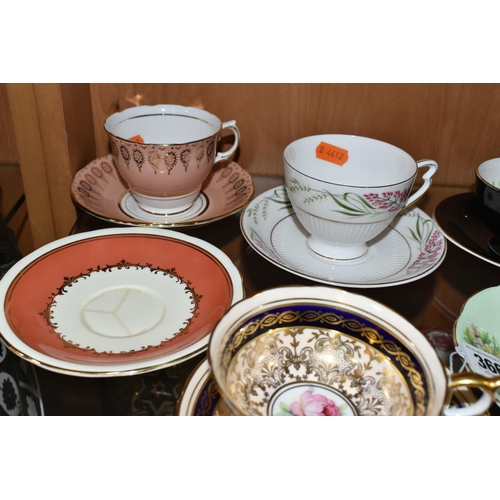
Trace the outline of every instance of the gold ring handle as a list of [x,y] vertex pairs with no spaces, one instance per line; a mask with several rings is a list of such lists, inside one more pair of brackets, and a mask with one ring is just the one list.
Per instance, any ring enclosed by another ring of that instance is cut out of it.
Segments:
[[491,393],[492,395],[500,386],[500,377],[488,378],[476,373],[470,372],[463,372],[459,373],[455,373],[451,374],[448,383],[448,389],[455,389],[461,386],[474,387],[482,389]]
[[[476,373],[471,372],[451,373],[448,378],[448,387],[449,395],[447,403],[443,410],[444,415],[480,415],[487,411],[495,398],[495,391],[500,388],[500,377],[488,378]],[[483,394],[478,400],[467,407],[459,408],[449,406],[453,390],[457,389],[460,387],[476,388],[482,390]]]

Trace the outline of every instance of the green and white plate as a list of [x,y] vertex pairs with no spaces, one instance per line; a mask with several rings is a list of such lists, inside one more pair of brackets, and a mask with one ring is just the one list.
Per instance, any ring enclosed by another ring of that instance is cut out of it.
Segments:
[[[462,307],[453,329],[453,339],[458,352],[463,357],[465,353],[464,348],[466,344],[471,351],[475,351],[479,356],[483,355],[490,361],[482,370],[479,364],[470,364],[470,369],[475,372],[486,374],[491,377],[500,375],[500,311],[498,307],[500,296],[500,286],[494,286],[479,291],[468,298]],[[477,356],[478,363],[484,363]],[[488,367],[492,362],[494,366]]]

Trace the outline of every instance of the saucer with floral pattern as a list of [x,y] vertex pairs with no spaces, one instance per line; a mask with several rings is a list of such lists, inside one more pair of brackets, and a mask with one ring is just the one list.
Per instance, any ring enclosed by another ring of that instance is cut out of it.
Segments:
[[444,260],[446,252],[446,240],[437,227],[433,220],[418,208],[403,210],[380,235],[368,243],[368,251],[361,257],[347,262],[314,257],[307,248],[307,238],[308,234],[296,216],[283,185],[264,193],[252,200],[241,214],[240,223],[242,232],[249,245],[263,257],[279,267],[296,275],[321,283],[346,287],[374,288],[392,286],[411,282],[422,278],[435,271]]

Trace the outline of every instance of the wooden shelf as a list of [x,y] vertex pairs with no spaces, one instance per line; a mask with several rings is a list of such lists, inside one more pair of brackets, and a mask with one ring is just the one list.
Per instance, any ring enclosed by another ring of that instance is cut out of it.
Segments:
[[[68,234],[76,218],[76,212],[70,194],[70,186],[76,171],[94,159],[109,153],[109,144],[103,125],[105,118],[114,112],[134,105],[172,103],[202,107],[214,113],[224,121],[235,119],[243,135],[235,159],[254,176],[282,176],[282,152],[287,144],[300,137],[324,133],[356,134],[380,139],[401,147],[416,159],[432,158],[439,163],[439,170],[434,178],[434,186],[445,189],[470,190],[475,178],[475,168],[483,161],[500,155],[500,114],[496,111],[500,104],[500,85],[496,84],[125,84],[64,84],[13,83],[0,85],[0,109],[9,110],[9,116],[0,122],[3,132],[0,147],[0,166],[18,164],[24,189],[33,249]],[[11,182],[0,177],[2,184]]]

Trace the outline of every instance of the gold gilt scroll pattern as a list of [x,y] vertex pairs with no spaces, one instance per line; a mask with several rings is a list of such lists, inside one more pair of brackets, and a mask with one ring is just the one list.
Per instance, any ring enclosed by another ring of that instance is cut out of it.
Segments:
[[381,352],[398,362],[410,382],[415,400],[415,415],[425,415],[426,397],[426,392],[422,378],[409,354],[392,340],[384,338],[376,329],[366,326],[357,320],[350,318],[346,319],[339,315],[329,311],[317,311],[313,310],[301,311],[287,310],[276,313],[270,313],[257,320],[250,322],[243,328],[237,331],[226,347],[223,359],[223,365],[226,371],[244,341],[259,331],[265,332],[281,326],[291,325],[295,327],[301,324],[305,325],[310,324],[323,324],[327,327],[340,327],[357,334],[360,338],[364,338],[369,345],[378,347]]

